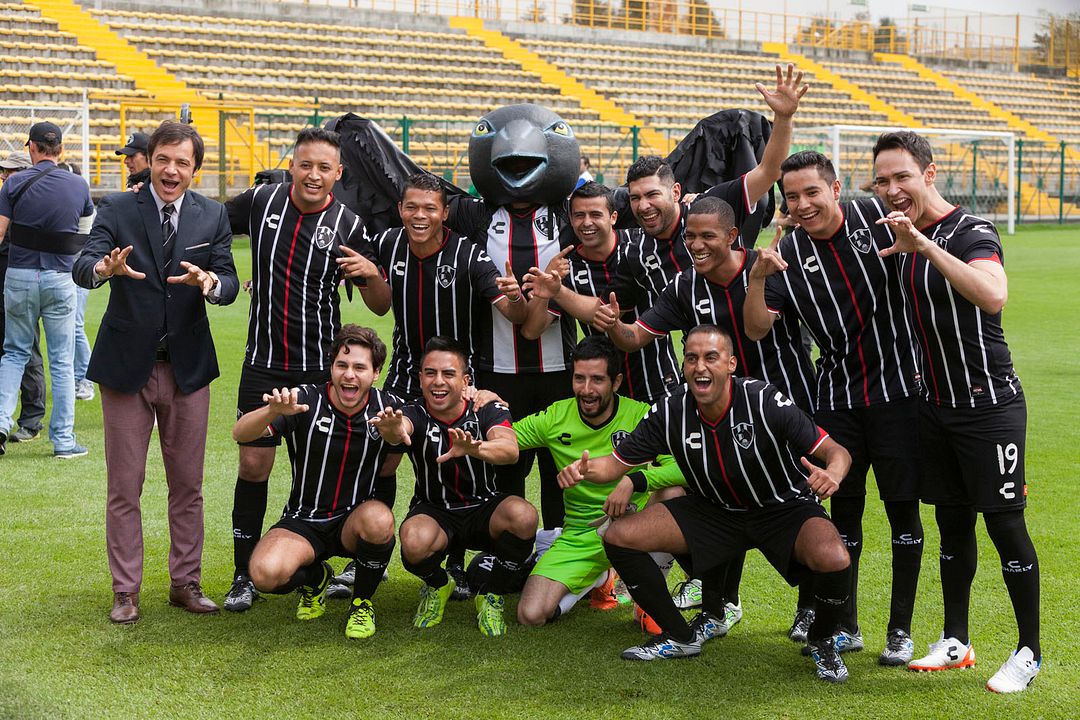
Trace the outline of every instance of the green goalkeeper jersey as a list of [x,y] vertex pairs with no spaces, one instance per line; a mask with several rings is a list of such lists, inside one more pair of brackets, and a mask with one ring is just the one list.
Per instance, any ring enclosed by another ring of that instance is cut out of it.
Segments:
[[[613,401],[615,406],[612,416],[602,425],[594,426],[584,421],[579,412],[576,399],[570,398],[554,403],[546,409],[512,423],[520,449],[546,448],[551,452],[557,468],[561,469],[581,458],[583,451],[588,450],[590,457],[610,455],[615,446],[634,429],[649,410],[649,404],[616,395]],[[565,519],[564,523],[567,527],[584,525],[603,515],[603,503],[616,483],[600,485],[586,481],[564,491]],[[636,468],[630,472],[644,472],[650,491],[676,485],[685,486],[686,482],[672,457],[665,455],[659,457],[654,465]],[[646,492],[633,495],[633,501],[641,508],[647,496]]]

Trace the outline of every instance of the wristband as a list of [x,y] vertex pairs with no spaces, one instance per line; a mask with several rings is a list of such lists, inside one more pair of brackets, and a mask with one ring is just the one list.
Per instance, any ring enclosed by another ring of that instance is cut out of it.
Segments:
[[647,480],[643,472],[638,471],[628,474],[627,476],[631,481],[634,492],[639,493],[646,492],[648,489],[648,485]]

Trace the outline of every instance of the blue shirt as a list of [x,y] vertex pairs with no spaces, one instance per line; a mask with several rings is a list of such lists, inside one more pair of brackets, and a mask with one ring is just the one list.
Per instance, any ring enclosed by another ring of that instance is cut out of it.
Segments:
[[[33,167],[14,174],[0,186],[0,215],[10,218],[12,222],[31,228],[64,233],[78,233],[80,218],[94,215],[94,208],[86,182],[79,176],[64,170],[55,170],[29,187],[18,201],[13,213],[10,198],[22,185],[56,163],[48,159],[40,161]],[[9,268],[49,270],[71,273],[76,256],[41,252],[11,245],[9,253]]]

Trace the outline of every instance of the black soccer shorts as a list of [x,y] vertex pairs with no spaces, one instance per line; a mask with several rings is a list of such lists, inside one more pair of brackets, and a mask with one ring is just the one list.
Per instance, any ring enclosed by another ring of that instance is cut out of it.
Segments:
[[493,542],[489,529],[491,518],[500,504],[511,496],[501,493],[475,507],[451,510],[443,506],[425,502],[414,503],[404,520],[420,515],[431,517],[447,535],[449,540],[448,547],[456,543],[468,549],[491,551]]

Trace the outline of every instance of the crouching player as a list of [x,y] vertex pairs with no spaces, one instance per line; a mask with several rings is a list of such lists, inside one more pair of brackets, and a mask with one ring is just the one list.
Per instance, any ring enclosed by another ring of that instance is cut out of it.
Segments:
[[496,559],[489,579],[476,589],[477,626],[484,635],[497,636],[506,633],[503,594],[512,590],[513,577],[530,555],[535,538],[538,517],[535,508],[523,499],[496,491],[494,466],[516,463],[519,450],[507,407],[500,402],[491,402],[478,409],[463,394],[469,379],[465,349],[444,335],[429,339],[420,362],[421,401],[406,404],[401,410],[385,409],[369,422],[385,440],[396,445],[405,444],[415,471],[416,482],[409,512],[400,529],[403,567],[424,581],[413,625],[420,629],[440,624],[454,584],[442,566],[450,542],[490,552]]
[[280,435],[286,440],[292,467],[292,489],[281,518],[256,545],[249,566],[251,580],[260,592],[283,594],[300,590],[297,619],[312,620],[325,613],[325,591],[334,573],[326,559],[336,555],[356,559],[356,572],[352,603],[344,634],[350,638],[367,638],[375,633],[375,617],[371,599],[389,562],[394,546],[394,518],[390,508],[374,497],[375,484],[391,447],[367,422],[379,412],[401,404],[397,398],[373,387],[386,360],[386,347],[373,330],[349,324],[343,327],[332,340],[330,383],[277,389],[263,396],[268,405],[245,414],[235,424],[232,437],[238,442],[249,442],[263,436]]
[[[850,456],[772,384],[732,375],[736,368],[730,335],[713,325],[698,325],[687,333],[682,370],[690,388],[659,402],[612,455],[590,459],[586,454],[559,473],[560,486],[568,487],[584,480],[601,483],[620,481],[605,502],[604,510],[610,517],[621,517],[634,490],[642,490],[641,481],[623,476],[631,469],[664,453],[672,454],[687,481],[688,494],[658,503],[611,525],[604,538],[606,554],[640,606],[664,629],[662,634],[621,654],[625,660],[650,660],[697,655],[708,636],[686,622],[675,606],[649,551],[690,554],[694,568],[706,571],[749,549],[758,548],[787,581],[795,585],[807,570],[812,573],[818,613],[808,633],[819,678],[843,683],[848,673],[831,640],[850,589],[850,561],[842,540],[816,498],[833,494],[850,466]],[[825,464],[824,470],[811,464],[803,455],[810,454]]]

